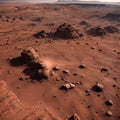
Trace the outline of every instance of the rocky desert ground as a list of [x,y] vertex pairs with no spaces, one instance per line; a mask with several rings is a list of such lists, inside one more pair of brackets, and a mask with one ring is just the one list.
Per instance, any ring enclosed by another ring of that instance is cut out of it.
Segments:
[[102,5],[98,5],[62,4],[32,4],[24,3],[4,4],[0,4],[0,120],[120,120],[120,47],[120,6]]

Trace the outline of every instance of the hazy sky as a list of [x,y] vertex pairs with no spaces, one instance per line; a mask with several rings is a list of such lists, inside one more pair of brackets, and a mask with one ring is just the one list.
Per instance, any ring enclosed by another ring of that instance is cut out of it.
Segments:
[[[58,0],[0,0],[1,2],[10,1],[14,1],[12,2],[17,1],[19,2],[22,1],[20,2],[25,1],[23,2],[27,1],[29,1],[33,2],[31,1],[36,2],[54,2]],[[120,0],[80,0],[83,1],[95,1],[108,2],[120,2]]]
[[[120,0],[96,0],[96,1],[107,2],[120,2]],[[57,0],[42,0],[42,1],[50,1],[53,2]],[[80,0],[83,1],[93,1],[95,0]],[[39,0],[36,1],[41,1]]]

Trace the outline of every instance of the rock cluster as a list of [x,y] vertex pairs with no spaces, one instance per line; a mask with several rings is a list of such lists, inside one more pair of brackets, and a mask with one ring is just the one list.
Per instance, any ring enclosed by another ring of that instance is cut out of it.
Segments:
[[[23,72],[27,75],[29,75],[31,79],[36,79],[38,80],[43,79],[47,79],[49,76],[50,71],[49,70],[41,55],[40,55],[31,47],[29,47],[25,49],[21,52],[21,56],[18,58],[20,59],[19,62],[26,61],[25,63],[26,67]],[[15,59],[11,60],[14,61],[14,60]]]
[[35,61],[39,59],[39,56],[36,52],[32,47],[29,47],[25,49],[21,52],[21,56],[24,58],[29,60],[30,61]]
[[88,34],[94,36],[103,36],[107,34],[107,33],[111,33],[110,34],[119,32],[119,31],[116,27],[112,26],[108,26],[104,27],[96,26],[98,27],[94,27],[88,30],[87,31]]
[[91,28],[91,29],[87,31],[87,33],[93,36],[102,36],[106,35],[106,30],[105,32],[104,28],[100,27],[93,27],[95,28]]
[[55,37],[66,39],[70,39],[79,38],[80,36],[79,32],[70,24],[65,23],[61,25],[60,25],[53,34]]
[[83,37],[83,34],[81,34],[77,31],[79,30],[77,30],[70,24],[65,23],[63,24],[59,26],[58,25],[58,29],[57,27],[55,31],[47,32],[44,30],[43,30],[39,32],[34,34],[33,36],[36,38],[42,38],[53,37],[67,39],[72,39],[76,38]]
[[115,27],[113,26],[108,26],[104,28],[106,32],[110,33],[113,34],[111,33],[116,33],[120,31]]
[[63,90],[66,90],[75,88],[75,85],[71,83],[68,83],[61,86],[62,91]]

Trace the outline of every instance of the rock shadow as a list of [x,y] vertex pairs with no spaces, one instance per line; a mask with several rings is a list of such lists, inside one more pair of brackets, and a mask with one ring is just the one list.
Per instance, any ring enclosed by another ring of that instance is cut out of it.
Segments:
[[27,64],[29,61],[30,63],[30,60],[21,56],[19,56],[10,60],[10,64],[13,66],[21,66]]

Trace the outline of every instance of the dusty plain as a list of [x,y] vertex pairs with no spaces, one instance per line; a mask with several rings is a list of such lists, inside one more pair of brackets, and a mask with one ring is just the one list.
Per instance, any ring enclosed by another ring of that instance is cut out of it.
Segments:
[[[46,4],[9,4],[0,4],[0,120],[120,120],[120,6],[102,5],[78,5],[74,4],[70,5]],[[27,65],[22,63],[19,59],[22,51],[31,46],[36,52],[44,57],[43,62],[44,60],[50,72],[49,73],[48,79],[39,79],[31,76],[32,73],[26,74],[25,70]],[[66,25],[71,26],[80,33],[79,36],[71,38],[57,34],[53,34],[60,25]],[[71,83],[75,86],[71,89],[61,89],[61,86]],[[102,91],[92,89],[95,84],[102,84]],[[44,30],[43,34],[35,37],[35,34]],[[74,114],[78,114],[79,118],[69,118]],[[87,32],[96,27],[98,27],[98,29],[93,30],[92,33]],[[106,101],[112,101],[112,104],[106,104]],[[108,26],[108,30],[104,28]],[[49,32],[46,36],[45,32]],[[56,69],[52,69],[56,66]]]

